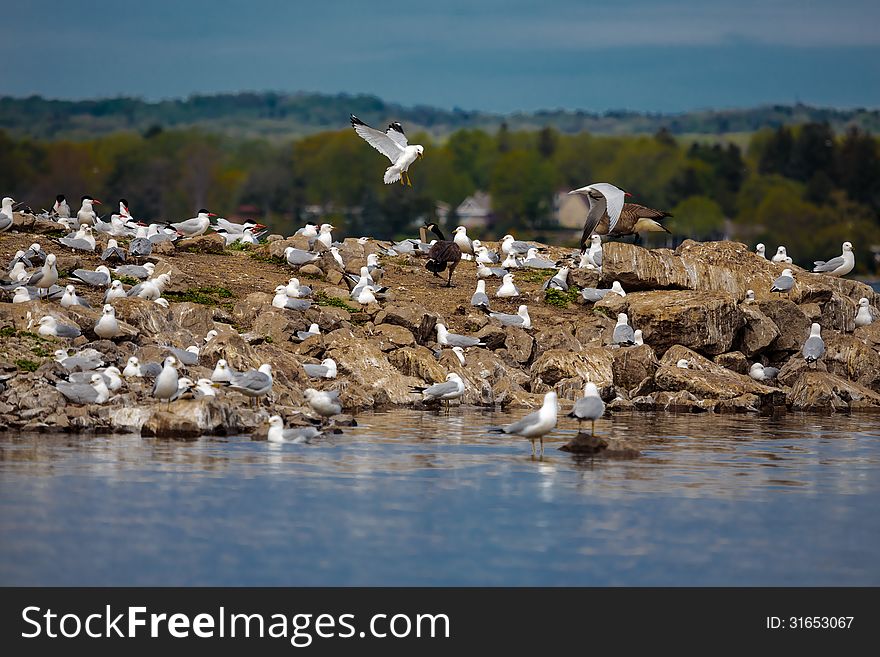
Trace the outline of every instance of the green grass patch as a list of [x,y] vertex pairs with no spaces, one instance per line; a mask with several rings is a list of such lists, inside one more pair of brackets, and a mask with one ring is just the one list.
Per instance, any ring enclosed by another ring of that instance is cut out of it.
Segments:
[[115,275],[113,279],[119,280],[121,283],[132,286],[140,284],[142,281],[136,278],[131,276],[119,275]]
[[18,359],[14,361],[17,368],[22,371],[29,372],[34,372],[40,367],[40,363],[31,360],[25,359]]
[[227,250],[234,251],[250,251],[252,245],[249,243],[240,241],[236,241],[226,247]]
[[47,231],[42,234],[50,238],[61,238],[67,236],[68,232],[64,230],[50,230],[52,231]]
[[44,358],[48,357],[52,354],[48,350],[40,346],[36,346],[31,348],[31,352],[35,355],[39,357]]
[[341,308],[351,313],[355,313],[360,312],[360,309],[351,306],[341,299],[329,296],[325,293],[321,291],[314,291],[312,298],[318,306],[331,306]]
[[0,329],[0,337],[10,337],[15,336],[16,332],[14,328],[10,326],[5,326]]
[[556,270],[545,270],[527,269],[522,271],[518,270],[511,271],[514,275],[514,282],[543,283],[555,275]]
[[163,293],[163,296],[171,302],[188,302],[211,306],[216,306],[221,304],[221,299],[226,299],[234,297],[233,293],[226,288],[217,286],[206,286],[208,287],[191,288],[181,292],[174,292],[168,291]]
[[571,303],[575,302],[579,294],[579,289],[574,286],[570,286],[567,292],[562,291],[557,289],[549,288],[545,291],[545,302],[556,307],[565,308]]
[[286,259],[280,256],[271,256],[261,252],[253,251],[248,251],[248,256],[257,261],[276,265],[283,266],[287,264]]

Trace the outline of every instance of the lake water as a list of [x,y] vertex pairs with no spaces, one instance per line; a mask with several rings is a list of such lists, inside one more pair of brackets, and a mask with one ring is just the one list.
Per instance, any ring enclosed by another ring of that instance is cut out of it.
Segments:
[[174,442],[127,436],[95,437],[0,434],[0,585],[880,585],[880,416],[621,415],[598,422],[598,433],[636,438],[644,456],[633,461],[584,460],[555,449],[576,432],[567,422],[553,435],[543,459],[532,459],[528,441],[485,433],[485,428],[510,417],[455,407],[449,415],[415,411],[360,415],[360,425],[317,445],[273,445],[240,437]]

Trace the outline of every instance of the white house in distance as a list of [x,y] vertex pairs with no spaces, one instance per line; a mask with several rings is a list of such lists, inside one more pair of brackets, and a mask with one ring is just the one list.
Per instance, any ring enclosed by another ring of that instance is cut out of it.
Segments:
[[486,228],[491,222],[492,217],[491,196],[487,192],[481,191],[477,191],[473,195],[469,196],[457,207],[456,212],[458,219],[458,224],[470,228]]

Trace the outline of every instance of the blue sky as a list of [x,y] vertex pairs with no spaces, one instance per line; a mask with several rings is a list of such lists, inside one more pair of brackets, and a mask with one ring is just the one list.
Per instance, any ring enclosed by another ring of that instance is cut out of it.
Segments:
[[84,0],[63,2],[3,0],[4,38],[0,40],[0,93],[19,96],[35,93],[58,98],[85,98],[130,95],[153,99],[221,91],[260,90],[368,93],[408,105],[422,104],[506,112],[558,107],[596,111],[619,108],[667,112],[709,107],[734,107],[800,101],[828,107],[880,106],[880,6],[876,0],[740,0],[736,2],[620,0],[614,2],[489,0],[380,3],[342,1],[220,0]]

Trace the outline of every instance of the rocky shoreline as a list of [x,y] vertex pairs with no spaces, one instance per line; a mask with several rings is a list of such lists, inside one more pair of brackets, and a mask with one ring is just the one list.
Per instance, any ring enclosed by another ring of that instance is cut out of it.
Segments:
[[[350,300],[341,269],[329,252],[295,272],[281,258],[286,246],[303,247],[302,239],[273,236],[267,244],[243,249],[225,249],[222,236],[211,234],[158,247],[148,259],[173,277],[167,310],[143,299],[125,298],[112,302],[125,333],[112,341],[98,339],[91,330],[100,314],[102,290],[78,287],[94,308],[63,308],[55,302],[0,303],[0,431],[128,433],[186,438],[205,434],[264,433],[270,408],[291,423],[308,423],[310,414],[302,392],[307,387],[339,391],[345,413],[399,405],[421,406],[420,398],[410,388],[443,381],[448,372],[457,372],[465,382],[464,405],[538,407],[545,392],[556,389],[564,412],[581,393],[587,379],[597,384],[609,411],[726,412],[847,411],[880,408],[880,322],[855,328],[858,298],[867,297],[874,307],[878,296],[865,283],[809,273],[794,266],[796,285],[787,295],[770,294],[769,288],[784,267],[757,256],[741,243],[685,241],[675,252],[612,242],[605,244],[602,272],[572,269],[569,280],[575,287],[607,287],[619,280],[628,295],[608,295],[591,305],[574,292],[547,294],[541,286],[552,273],[517,269],[514,277],[523,297],[509,300],[492,299],[493,310],[512,313],[520,303],[528,304],[533,329],[505,326],[468,304],[476,280],[474,262],[461,262],[451,289],[442,288],[417,256],[381,257],[390,299],[362,307]],[[149,381],[131,378],[106,404],[79,406],[68,402],[53,386],[69,374],[51,355],[57,349],[93,347],[121,369],[133,354],[143,362],[161,361],[170,346],[200,345],[211,329],[218,335],[201,347],[198,363],[184,369],[189,378],[208,377],[220,357],[237,371],[271,363],[275,380],[267,406],[251,407],[246,397],[224,390],[215,398],[177,400],[170,405],[152,400]],[[95,254],[72,254],[42,233],[62,228],[17,213],[15,231],[0,235],[0,257],[4,262],[35,240],[57,254],[61,273],[101,263]],[[271,307],[273,289],[295,274],[315,290],[313,306],[304,312]],[[487,346],[466,349],[464,365],[451,350],[438,348],[435,326],[441,320],[451,331],[479,337]],[[643,334],[644,346],[609,347],[616,316],[623,311]],[[358,273],[368,254],[380,252],[377,242],[346,239],[340,251],[349,273]],[[84,331],[75,341],[36,336],[36,322],[47,313]],[[828,353],[810,368],[799,354],[813,321],[820,324]],[[310,380],[302,366],[326,358],[337,361],[337,379]],[[752,362],[780,368],[777,383],[768,386],[747,376]],[[323,333],[298,343],[294,336],[316,322]],[[571,249],[546,246],[550,259],[571,258]],[[755,290],[755,301],[744,301],[748,289]]]

